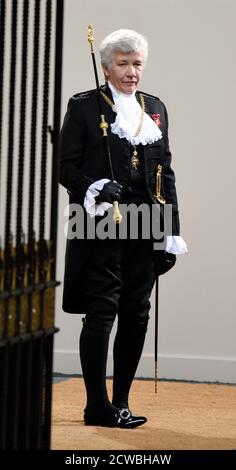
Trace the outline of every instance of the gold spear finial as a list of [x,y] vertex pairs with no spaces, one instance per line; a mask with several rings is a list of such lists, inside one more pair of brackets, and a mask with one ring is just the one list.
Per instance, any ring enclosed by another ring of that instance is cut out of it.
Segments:
[[90,23],[88,26],[88,41],[90,44],[92,52],[93,50],[93,44],[94,38],[93,31],[93,27]]

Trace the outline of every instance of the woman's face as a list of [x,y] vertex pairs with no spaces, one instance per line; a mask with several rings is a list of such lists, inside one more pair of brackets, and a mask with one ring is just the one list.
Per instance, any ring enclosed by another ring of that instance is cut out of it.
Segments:
[[112,53],[112,63],[110,67],[104,66],[103,67],[106,78],[112,83],[115,88],[124,93],[129,94],[135,91],[142,76],[143,71],[144,67],[144,58],[142,53],[136,52],[126,53],[117,51]]

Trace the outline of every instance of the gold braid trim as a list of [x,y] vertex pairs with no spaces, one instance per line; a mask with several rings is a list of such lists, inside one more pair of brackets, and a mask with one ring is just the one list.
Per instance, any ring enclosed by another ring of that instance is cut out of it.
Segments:
[[100,90],[100,93],[101,95],[110,107],[113,108],[114,104],[112,101],[105,93]]

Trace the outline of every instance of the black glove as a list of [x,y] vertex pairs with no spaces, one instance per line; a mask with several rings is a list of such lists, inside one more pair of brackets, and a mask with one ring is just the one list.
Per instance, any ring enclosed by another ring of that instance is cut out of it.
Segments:
[[176,261],[176,255],[162,250],[153,250],[155,251],[155,255],[156,271],[157,275],[161,275],[166,273],[167,272],[175,265]]
[[121,198],[121,191],[122,187],[119,183],[112,181],[108,181],[110,182],[105,183],[102,190],[99,193],[95,198],[96,203],[107,202],[112,204],[115,200],[119,202]]

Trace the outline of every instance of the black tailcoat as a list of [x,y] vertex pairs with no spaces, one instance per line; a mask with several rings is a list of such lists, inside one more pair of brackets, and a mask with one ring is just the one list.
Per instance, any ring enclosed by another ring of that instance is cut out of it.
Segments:
[[[99,127],[100,121],[96,89],[71,96],[69,101],[60,136],[60,183],[68,190],[70,203],[77,203],[83,205],[85,194],[88,188],[93,182],[103,178],[111,178],[110,172],[104,152],[104,144],[101,131]],[[172,235],[179,235],[179,226],[178,205],[175,184],[175,176],[171,166],[171,154],[168,139],[168,118],[165,105],[160,99],[151,95],[137,91],[136,96],[139,101],[140,92],[144,95],[145,107],[145,112],[155,119],[155,115],[158,115],[159,126],[162,132],[162,138],[152,144],[148,144],[143,147],[144,155],[144,167],[146,184],[150,199],[154,203],[158,203],[154,196],[156,184],[156,168],[159,163],[163,165],[162,180],[162,194],[168,204],[172,204]],[[83,268],[88,260],[90,252],[88,241],[76,239],[67,240],[65,263],[64,291],[63,296],[63,310],[72,313],[83,313]],[[109,131],[109,143],[115,180],[125,187],[129,178],[130,172],[131,145],[125,138],[121,139]],[[116,114],[104,99],[103,106],[106,121],[110,124],[115,121]],[[101,88],[112,101],[112,94],[107,84]]]

